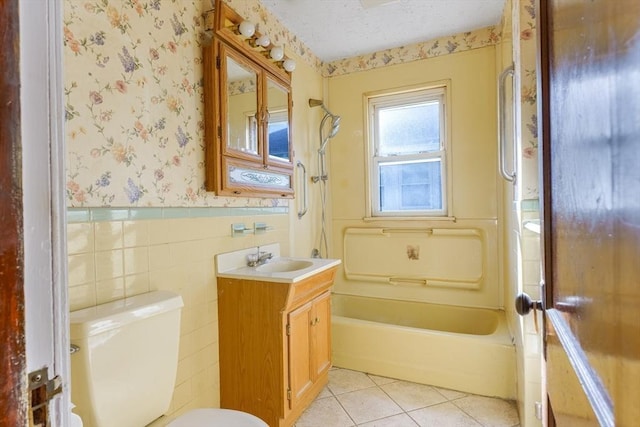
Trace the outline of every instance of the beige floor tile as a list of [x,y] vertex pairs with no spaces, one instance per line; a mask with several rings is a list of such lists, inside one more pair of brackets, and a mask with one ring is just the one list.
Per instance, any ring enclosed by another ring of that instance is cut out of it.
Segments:
[[363,389],[375,386],[375,384],[365,373],[344,369],[333,369],[329,371],[329,382],[328,386],[331,392],[336,395]]
[[333,395],[329,389],[327,388],[329,387],[324,387],[321,391],[316,398],[317,399],[322,399],[328,397],[333,397]]
[[453,390],[388,378],[341,368],[331,368],[329,375],[329,383],[297,422],[294,427],[340,427],[344,426],[373,427],[411,427],[422,426],[451,427],[462,426],[483,427],[498,426],[517,427],[519,422],[516,408],[513,402],[473,395]]
[[519,423],[515,402],[474,395],[469,396],[455,400],[453,403],[481,423],[484,427],[510,427]]
[[342,407],[338,402],[335,397],[327,397],[329,398],[316,399],[306,410],[296,422],[295,427],[349,427],[354,426],[354,423]]
[[442,426],[451,427],[477,427],[482,425],[450,402],[440,404],[428,407],[409,412],[410,417],[417,422],[422,427]]
[[362,424],[359,424],[359,427],[416,427],[419,425],[414,421],[405,413],[381,419]]
[[444,388],[434,387],[433,388],[435,389],[440,393],[446,398],[451,401],[452,400],[467,396],[467,394],[459,391]]
[[432,387],[426,385],[402,381],[398,381],[380,386],[404,411],[409,411],[441,403],[446,402],[446,398]]
[[378,386],[342,394],[335,396],[342,406],[354,421],[359,424],[379,419],[402,413],[402,409],[385,393]]
[[398,381],[397,379],[390,378],[386,377],[378,376],[372,374],[368,374],[368,377],[373,381],[379,386],[390,383]]

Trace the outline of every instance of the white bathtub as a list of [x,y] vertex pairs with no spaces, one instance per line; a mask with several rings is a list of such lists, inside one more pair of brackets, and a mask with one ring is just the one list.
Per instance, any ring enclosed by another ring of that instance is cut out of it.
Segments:
[[504,311],[461,307],[334,294],[332,298],[332,346],[334,366],[357,370],[377,375],[405,380],[482,395],[512,399],[516,398],[515,369],[515,349],[507,327]]

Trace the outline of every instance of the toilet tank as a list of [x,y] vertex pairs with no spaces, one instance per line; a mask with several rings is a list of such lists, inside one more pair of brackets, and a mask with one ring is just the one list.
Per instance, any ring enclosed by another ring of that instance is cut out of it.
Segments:
[[83,420],[85,427],[139,427],[144,426],[167,412],[172,398],[177,368],[180,331],[180,315],[183,302],[179,295],[166,291],[156,291],[72,312],[70,316],[70,331],[71,343],[80,349],[71,355],[71,376],[72,400],[76,406],[74,410]]

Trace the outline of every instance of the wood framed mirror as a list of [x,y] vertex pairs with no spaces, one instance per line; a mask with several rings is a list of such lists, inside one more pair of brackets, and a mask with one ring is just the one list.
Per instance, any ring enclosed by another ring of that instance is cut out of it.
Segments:
[[267,48],[257,46],[238,32],[238,26],[244,20],[222,1],[217,0],[215,9],[209,13],[208,23],[212,23],[212,39],[203,47],[204,69],[205,116],[205,147],[206,189],[219,195],[292,198],[294,194],[293,181],[292,107],[291,78],[282,66],[282,62],[270,59]]

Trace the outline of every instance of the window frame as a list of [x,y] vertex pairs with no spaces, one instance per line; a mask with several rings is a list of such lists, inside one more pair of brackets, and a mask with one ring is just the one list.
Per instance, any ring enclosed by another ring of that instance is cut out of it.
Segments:
[[[452,210],[451,189],[451,142],[449,137],[450,133],[450,81],[442,81],[429,84],[368,93],[364,95],[364,105],[366,121],[366,144],[368,152],[366,157],[367,179],[367,219],[390,219],[395,217],[403,219],[448,219]],[[440,150],[414,154],[386,156],[378,156],[379,140],[377,113],[381,108],[408,105],[437,99],[440,103]],[[441,181],[442,209],[423,210],[404,210],[382,211],[380,207],[380,177],[379,168],[380,164],[391,163],[402,161],[430,160],[428,159],[440,159],[441,171],[440,175]]]

